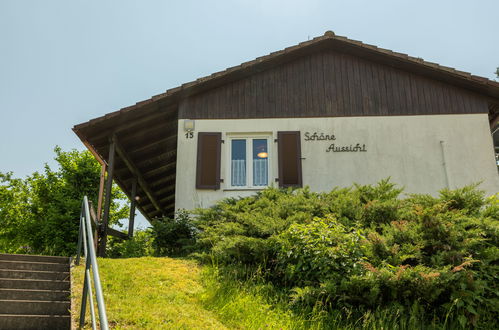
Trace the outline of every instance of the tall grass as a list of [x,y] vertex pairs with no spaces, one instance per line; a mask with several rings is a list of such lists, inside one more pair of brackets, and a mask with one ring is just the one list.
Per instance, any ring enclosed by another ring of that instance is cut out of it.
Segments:
[[[252,270],[243,266],[220,267],[215,263],[201,267],[192,260],[144,257],[125,259],[98,259],[110,326],[114,329],[309,329],[313,330],[332,329],[393,329],[397,330],[422,329],[456,329],[460,327],[451,314],[444,324],[432,322],[433,315],[425,315],[423,308],[416,303],[409,309],[397,306],[361,311],[353,308],[333,309],[317,304],[312,308],[307,308],[290,300],[290,293],[277,288],[264,279],[263,270]],[[74,319],[78,321],[84,266],[72,267],[72,292],[75,305],[72,311]],[[90,328],[88,312],[85,328]]]
[[332,309],[319,305],[309,308],[293,304],[288,292],[281,291],[264,279],[260,270],[249,272],[244,266],[220,267],[214,263],[213,265],[205,266],[201,278],[205,289],[201,296],[201,300],[205,308],[216,313],[221,321],[229,328],[238,329],[308,329],[312,330],[333,329],[369,329],[376,330],[381,329],[408,330],[419,329],[438,330],[462,328],[457,321],[449,317],[443,324],[437,320],[436,315],[427,315],[422,307],[416,302],[409,308],[398,305],[370,310],[360,310],[353,308]]

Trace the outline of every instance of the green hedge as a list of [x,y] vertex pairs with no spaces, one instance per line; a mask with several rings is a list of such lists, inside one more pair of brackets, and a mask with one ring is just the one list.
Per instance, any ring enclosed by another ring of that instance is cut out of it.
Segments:
[[325,193],[315,193],[306,188],[298,190],[269,188],[251,197],[225,200],[208,209],[197,210],[195,220],[198,230],[196,244],[197,256],[215,260],[222,265],[242,264],[244,269],[262,269],[266,280],[288,292],[291,303],[304,307],[332,309],[351,308],[370,310],[385,306],[403,306],[409,308],[417,304],[433,318],[444,320],[450,318],[464,326],[490,327],[497,324],[499,305],[498,279],[499,261],[499,195],[486,199],[483,193],[472,186],[454,190],[441,190],[439,198],[428,195],[411,195],[402,199],[400,190],[386,179],[375,185],[356,185],[347,189],[338,189]]

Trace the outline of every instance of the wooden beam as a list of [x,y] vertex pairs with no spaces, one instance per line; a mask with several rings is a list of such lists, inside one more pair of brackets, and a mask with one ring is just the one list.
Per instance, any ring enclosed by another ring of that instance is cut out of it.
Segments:
[[99,222],[102,217],[102,205],[104,194],[105,177],[106,169],[106,164],[102,162],[101,166],[101,170],[99,188],[98,200],[97,209],[97,222],[98,220]]
[[176,174],[172,174],[172,175],[167,176],[161,179],[155,181],[153,186],[159,186],[161,184],[168,182],[175,181],[174,179],[176,178]]
[[109,151],[107,176],[105,196],[104,210],[104,214],[102,220],[102,235],[100,244],[99,249],[99,254],[101,257],[105,257],[107,241],[107,232],[109,219],[111,199],[111,195],[113,179],[113,175],[115,159],[115,143],[111,140]]
[[156,194],[158,195],[162,194],[166,192],[171,192],[175,191],[175,185],[169,185],[167,186],[166,186],[158,190],[156,190]]
[[132,183],[132,189],[130,197],[130,211],[129,220],[128,237],[133,237],[134,227],[135,210],[136,202],[136,194],[137,180],[135,177]]
[[142,141],[142,143],[149,141],[152,139],[158,139],[166,135],[170,131],[173,133],[177,131],[177,121],[170,123],[168,121],[158,120],[154,120],[151,124],[142,126],[130,132],[128,131],[112,134],[112,132],[108,131],[99,138],[95,137],[92,141],[94,141],[94,145],[98,150],[108,144],[113,135],[117,135],[121,133],[120,138],[121,142],[127,143],[131,141],[137,143],[137,141]]
[[107,234],[109,235],[123,239],[127,239],[129,238],[127,234],[124,233],[119,231],[112,228],[108,228],[107,230]]
[[111,144],[116,145],[116,150],[119,156],[127,166],[131,173],[132,172],[137,179],[138,183],[142,189],[146,194],[148,198],[158,211],[163,211],[149,186],[136,166],[132,160],[128,156],[120,144],[116,135],[113,135],[112,139],[113,143]]
[[171,194],[165,197],[160,200],[161,202],[165,202],[171,200],[175,198],[175,195],[173,194]]
[[162,117],[167,117],[168,113],[162,111],[155,113],[154,112],[159,110],[156,108],[150,108],[151,113],[143,113],[141,117],[133,119],[129,119],[129,121],[117,125],[111,130],[105,129],[101,129],[100,132],[92,134],[94,140],[102,138],[108,135],[115,134],[142,124],[147,123],[152,121],[156,123]]
[[165,161],[166,160],[170,160],[171,157],[174,163],[176,161],[174,157],[175,157],[177,153],[177,149],[174,149],[166,152],[158,156],[154,156],[158,153],[156,152],[150,154],[140,155],[140,158],[144,160],[136,164],[139,166],[144,166],[146,165],[153,166],[159,162]]
[[136,153],[156,146],[160,144],[168,144],[169,142],[176,141],[177,136],[175,135],[170,135],[172,136],[168,136],[158,139],[159,140],[154,140],[150,142],[141,144],[140,146],[136,146],[135,148],[131,149],[131,153]]
[[[174,162],[172,163],[167,163],[162,165],[158,165],[155,167],[142,168],[142,171],[144,178],[148,179],[153,176],[170,169],[174,169],[176,167],[176,163]],[[126,174],[130,174],[129,169],[126,167],[119,169],[120,177],[125,181],[133,180],[134,177]],[[168,175],[172,174],[171,171],[166,173],[164,175]],[[119,170],[115,169],[115,173],[119,172],[117,171]]]

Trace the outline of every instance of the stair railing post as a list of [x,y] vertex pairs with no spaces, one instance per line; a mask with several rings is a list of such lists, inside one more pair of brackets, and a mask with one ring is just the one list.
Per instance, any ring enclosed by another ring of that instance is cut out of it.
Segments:
[[96,323],[95,310],[93,300],[93,295],[91,286],[91,282],[90,269],[91,265],[90,258],[87,258],[87,260],[85,272],[85,283],[87,284],[88,294],[89,299],[91,316],[92,326],[93,330],[96,330]]
[[81,329],[85,324],[85,318],[87,303],[87,298],[90,299],[90,308],[92,324],[92,328],[95,330],[97,323],[93,298],[92,281],[92,274],[93,276],[93,284],[95,289],[100,325],[100,329],[104,330],[108,330],[108,324],[98,267],[94,243],[91,219],[92,215],[90,212],[88,199],[86,195],[83,200],[82,211],[80,219],[80,233],[78,247],[78,255],[81,254],[81,245],[83,245],[84,254],[86,259],[84,280],[80,315],[79,326]]
[[[83,328],[85,321],[86,306],[88,291],[89,284],[87,280],[87,270],[89,266],[90,258],[88,257],[86,245],[87,244],[86,240],[85,223],[86,222],[82,221],[82,225],[81,227],[83,231],[85,233],[83,237],[83,242],[86,261],[85,267],[84,280],[82,299],[80,314],[79,324],[79,328]],[[83,219],[83,215],[82,218]]]
[[88,232],[88,255],[90,260],[92,264],[92,271],[94,282],[97,303],[98,305],[99,318],[101,327],[102,330],[108,330],[108,324],[101,284],[96,256],[91,228],[89,207],[87,198],[85,195],[84,200],[84,212],[87,216],[85,218],[86,224],[86,228]]

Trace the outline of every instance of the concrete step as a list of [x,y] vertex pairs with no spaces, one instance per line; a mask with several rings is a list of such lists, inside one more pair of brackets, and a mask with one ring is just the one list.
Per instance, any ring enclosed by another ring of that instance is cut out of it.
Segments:
[[39,315],[69,315],[70,303],[69,301],[41,301],[19,300],[0,300],[0,314],[6,314]]
[[4,269],[0,269],[0,278],[19,279],[24,279],[47,280],[69,280],[69,272],[60,272],[38,271],[18,270]]
[[10,279],[0,278],[0,288],[11,289],[18,289],[41,290],[70,290],[70,281],[41,280],[21,279]]
[[0,269],[22,270],[41,271],[69,272],[69,264],[53,263],[38,262],[16,261],[4,260],[0,260]]
[[60,290],[38,290],[16,289],[10,289],[0,288],[0,295],[1,299],[8,300],[35,300],[56,301],[60,301],[69,300],[70,296],[70,291]]
[[48,263],[54,263],[69,264],[69,257],[49,256],[34,255],[14,254],[1,254],[0,252],[0,260],[19,261],[37,262]]
[[0,329],[13,329],[38,330],[42,329],[65,330],[71,328],[71,319],[69,315],[24,315],[0,314]]

